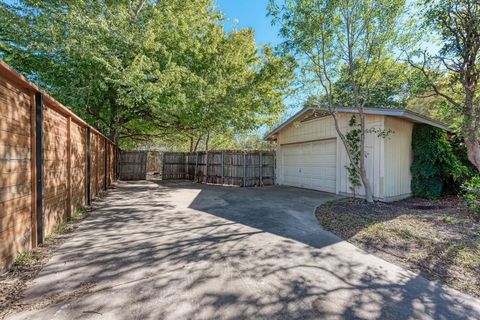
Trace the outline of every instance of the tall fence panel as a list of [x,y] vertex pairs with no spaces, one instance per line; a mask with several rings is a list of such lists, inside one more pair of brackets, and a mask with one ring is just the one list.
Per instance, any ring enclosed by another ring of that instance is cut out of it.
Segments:
[[45,105],[43,118],[44,162],[44,199],[45,207],[44,212],[45,234],[49,234],[54,230],[55,226],[62,222],[68,217],[67,205],[68,197],[67,181],[69,174],[67,164],[68,152],[67,148],[68,142],[67,138],[68,130],[68,119],[52,109],[49,105]]
[[274,152],[255,151],[253,152],[231,151],[213,151],[209,152],[188,153],[168,152],[164,153],[163,162],[163,180],[176,179],[185,179],[203,183],[244,186],[244,187],[270,185],[274,184],[274,176],[275,156]]
[[86,160],[87,162],[86,128],[74,122],[71,122],[70,136],[71,142],[71,187],[72,195],[71,211],[73,211],[77,208],[87,205],[86,188],[86,181],[87,169]]
[[163,180],[170,179],[186,179],[188,175],[187,153],[177,152],[167,152],[169,153],[164,153],[163,158],[163,163],[162,178]]
[[147,176],[147,151],[122,151],[120,154],[120,165],[119,176],[120,180],[146,180]]
[[68,109],[17,73],[6,64],[0,60],[0,270],[9,265],[19,253],[30,249],[43,242],[45,237],[54,231],[58,224],[69,218],[77,208],[87,205],[91,199],[106,189],[107,185],[115,182],[115,154],[116,146],[109,140]]
[[4,264],[12,259],[18,252],[30,249],[32,229],[36,227],[31,223],[35,200],[32,194],[33,183],[31,166],[35,151],[32,142],[32,111],[34,107],[33,102],[29,94],[12,85],[3,78],[0,78],[0,199],[0,262],[5,260]]

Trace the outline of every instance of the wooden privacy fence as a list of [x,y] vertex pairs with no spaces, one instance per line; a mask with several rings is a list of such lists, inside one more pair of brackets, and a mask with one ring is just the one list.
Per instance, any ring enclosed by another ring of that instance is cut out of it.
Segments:
[[147,151],[121,151],[119,158],[119,180],[147,180],[147,158],[148,154]]
[[56,226],[72,216],[76,209],[90,204],[93,199],[116,180],[116,146],[98,131],[90,126],[75,114],[17,73],[1,60],[0,62],[0,270],[11,263],[20,252],[31,249],[44,241],[45,236],[53,232]]
[[208,183],[226,185],[236,185],[245,187],[256,186],[270,185],[274,184],[275,153],[258,151],[251,152],[233,151],[211,151],[213,152],[181,153],[168,152],[163,154],[163,169],[162,180],[177,179],[186,179],[202,183]]
[[119,156],[119,180],[153,180],[161,178],[162,170],[162,161],[163,153],[158,151],[149,151],[142,150],[138,151],[120,151]]

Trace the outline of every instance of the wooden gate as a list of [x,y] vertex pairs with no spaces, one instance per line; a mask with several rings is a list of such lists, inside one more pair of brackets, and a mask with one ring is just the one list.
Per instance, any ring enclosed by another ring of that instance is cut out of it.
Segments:
[[162,178],[163,160],[163,153],[158,151],[149,151],[148,153],[147,164],[147,179],[150,180],[158,180]]
[[120,180],[147,180],[147,151],[131,151],[127,152],[123,150],[120,154],[120,158],[119,175]]

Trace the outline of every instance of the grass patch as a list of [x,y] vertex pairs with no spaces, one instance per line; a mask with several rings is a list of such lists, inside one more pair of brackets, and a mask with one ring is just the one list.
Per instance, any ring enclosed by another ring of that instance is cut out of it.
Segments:
[[330,202],[325,206],[321,206],[317,209],[316,216],[322,226],[352,243],[370,252],[413,271],[419,271],[428,278],[432,280],[439,280],[461,291],[480,297],[480,222],[468,213],[459,201],[449,199],[447,204],[441,201],[432,202],[431,209],[423,209],[430,204],[422,200],[421,204],[409,200],[392,204],[369,204],[362,200],[346,199],[339,201]]
[[86,210],[83,208],[77,208],[73,214],[72,216],[72,220],[75,221],[81,220],[85,218],[86,216]]
[[34,257],[31,251],[25,251],[18,255],[13,265],[16,266],[23,266],[31,264],[34,260]]
[[55,228],[45,239],[45,243],[50,243],[56,239],[57,237],[70,232],[74,230],[79,222],[86,218],[87,214],[87,211],[83,208],[77,208],[72,215],[71,218],[66,221],[58,223]]
[[453,222],[453,218],[450,216],[443,216],[442,219],[443,222],[446,223],[451,223]]

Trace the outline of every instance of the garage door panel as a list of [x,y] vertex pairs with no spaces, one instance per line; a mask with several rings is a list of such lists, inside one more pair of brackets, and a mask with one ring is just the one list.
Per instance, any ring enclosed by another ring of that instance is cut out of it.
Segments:
[[336,193],[336,140],[328,140],[326,141],[321,141],[282,146],[283,164],[283,184],[288,185]]
[[334,167],[336,158],[335,155],[312,155],[306,159],[305,160],[306,162],[314,164],[321,164],[325,166],[330,166]]
[[329,155],[335,155],[336,153],[336,143],[320,143],[316,142],[318,143],[313,143],[312,148],[312,154]]

